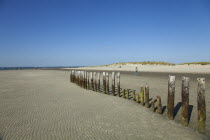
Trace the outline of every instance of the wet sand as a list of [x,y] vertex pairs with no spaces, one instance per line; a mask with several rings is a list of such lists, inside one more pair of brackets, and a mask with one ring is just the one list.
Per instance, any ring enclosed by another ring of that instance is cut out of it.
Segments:
[[[148,140],[155,139],[175,139],[190,139],[188,140],[208,139],[207,136],[196,132],[193,128],[195,124],[192,123],[196,120],[196,108],[197,104],[195,103],[196,93],[196,82],[192,77],[191,81],[190,102],[193,106],[192,116],[190,122],[190,127],[185,127],[176,121],[167,120],[164,116],[152,112],[148,109],[133,101],[117,97],[105,95],[105,94],[83,89],[74,84],[69,82],[69,72],[67,71],[39,70],[17,70],[13,71],[0,71],[0,139],[7,140],[15,139],[28,140],[32,139],[36,140],[47,139],[51,140],[56,139],[93,140],[91,139],[101,140],[108,140],[112,139],[127,140],[144,139]],[[121,82],[122,88],[130,88],[139,90],[139,87],[145,85],[146,83],[150,85],[150,91],[151,97],[158,95],[162,96],[163,104],[164,106],[166,102],[167,86],[167,75],[145,74],[134,75],[131,73],[126,73],[121,75]],[[209,133],[209,123],[208,119],[210,114],[208,106],[209,106],[209,89],[208,78],[206,82],[207,122],[207,130]],[[180,84],[178,76],[177,83],[177,90],[175,103],[179,102],[180,98],[179,96]],[[177,119],[179,114],[178,113],[175,119]]]

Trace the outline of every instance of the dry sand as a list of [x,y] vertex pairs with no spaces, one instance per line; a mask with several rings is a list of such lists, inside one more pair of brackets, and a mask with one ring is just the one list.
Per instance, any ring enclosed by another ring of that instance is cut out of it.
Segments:
[[[160,139],[189,140],[208,139],[205,135],[198,133],[189,127],[185,127],[175,121],[167,120],[164,116],[152,112],[146,108],[130,100],[103,94],[83,89],[69,82],[69,71],[33,70],[16,70],[14,71],[0,71],[0,139],[6,140],[19,139],[23,140],[24,139],[28,140],[32,139],[36,140],[47,139],[51,140],[55,139],[80,140],[107,140],[130,140],[141,139],[156,140]],[[144,83],[149,83],[151,90],[151,96],[160,94],[165,104],[165,100],[162,95],[166,95],[167,85],[167,77],[164,75],[151,75],[151,74],[136,76],[129,74],[122,74],[121,79],[122,87],[137,89],[141,85]],[[193,81],[191,86],[193,87],[191,92],[190,101],[194,100],[194,89],[195,89]],[[207,91],[207,107],[209,106],[209,95]],[[209,117],[209,109],[207,108],[207,122]],[[196,105],[194,105],[193,111],[196,110]],[[176,102],[180,99],[177,95]],[[209,83],[206,90],[209,91]],[[209,121],[207,125],[209,131]]]
[[[95,70],[102,70],[119,71],[135,71],[137,66],[138,70],[138,71],[143,72],[161,72],[166,73],[164,72],[173,73],[203,73],[210,74],[210,65],[177,65],[173,66],[161,65],[151,65],[133,64],[128,64],[124,65],[115,65],[103,66],[87,67],[83,67],[78,69]],[[68,68],[63,68],[66,69],[70,69]],[[122,68],[119,68],[120,67]]]

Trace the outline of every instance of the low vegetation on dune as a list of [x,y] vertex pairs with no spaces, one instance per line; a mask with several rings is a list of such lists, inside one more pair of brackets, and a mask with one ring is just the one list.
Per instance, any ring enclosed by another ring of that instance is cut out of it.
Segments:
[[210,62],[191,62],[189,63],[181,63],[181,65],[210,65]]
[[103,66],[117,65],[121,65],[134,64],[150,65],[174,65],[176,64],[161,61],[146,61],[142,62],[123,62],[117,63],[106,65]]
[[[171,63],[170,63],[162,61],[145,61],[143,62],[123,62],[110,64],[106,65],[94,66],[88,66],[91,67],[98,67],[113,66],[118,66],[116,65],[121,66],[130,64],[134,64],[149,65],[163,65],[174,66],[177,64]],[[188,63],[183,63],[177,65],[210,65],[210,62],[192,62]]]

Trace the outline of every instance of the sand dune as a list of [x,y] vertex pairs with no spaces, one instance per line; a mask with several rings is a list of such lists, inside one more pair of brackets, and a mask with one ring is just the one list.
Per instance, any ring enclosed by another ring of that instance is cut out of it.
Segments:
[[[147,140],[156,139],[154,140],[163,139],[187,139],[191,140],[208,139],[205,135],[197,133],[191,127],[184,127],[180,124],[166,119],[161,115],[153,113],[146,108],[130,100],[111,96],[83,89],[69,82],[69,71],[33,70],[18,70],[16,71],[0,71],[0,139],[7,140],[16,139],[27,140],[32,139],[37,140],[46,139],[55,140],[60,139],[85,140],[89,139],[104,140],[117,139],[122,140],[149,139]],[[129,86],[129,82],[135,82],[130,75],[122,75],[122,86]]]

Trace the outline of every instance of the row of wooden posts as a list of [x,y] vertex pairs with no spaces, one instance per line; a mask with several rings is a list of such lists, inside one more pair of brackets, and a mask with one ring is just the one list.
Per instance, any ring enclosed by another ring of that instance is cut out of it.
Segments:
[[[115,72],[112,72],[112,84],[111,91],[110,93],[109,80],[109,72],[102,72],[103,76],[103,84],[101,87],[100,80],[101,72],[95,72],[79,71],[71,70],[70,75],[70,82],[76,83],[78,85],[86,89],[92,90],[98,92],[102,92],[105,94],[122,97],[125,98],[130,99],[130,91],[132,92],[131,96],[133,100],[137,102],[138,103],[140,103],[146,107],[151,109],[154,113],[156,109],[157,113],[161,114],[163,113],[162,108],[161,97],[157,95],[157,99],[152,99],[151,102],[151,106],[149,103],[149,86],[145,84],[145,87],[141,87],[140,92],[140,94],[136,93],[135,94],[135,90],[125,89],[121,90],[120,85],[120,72],[117,72],[117,85],[116,87],[115,84]],[[198,132],[205,133],[206,110],[205,97],[205,78],[198,78],[197,100],[198,106]],[[182,125],[188,126],[189,122],[189,77],[184,77],[183,75],[182,80],[182,90],[181,94],[182,98],[181,121]],[[175,76],[169,76],[168,85],[168,90],[167,111],[167,117],[170,119],[174,119],[174,108],[175,86]],[[117,90],[116,89],[117,86]]]

